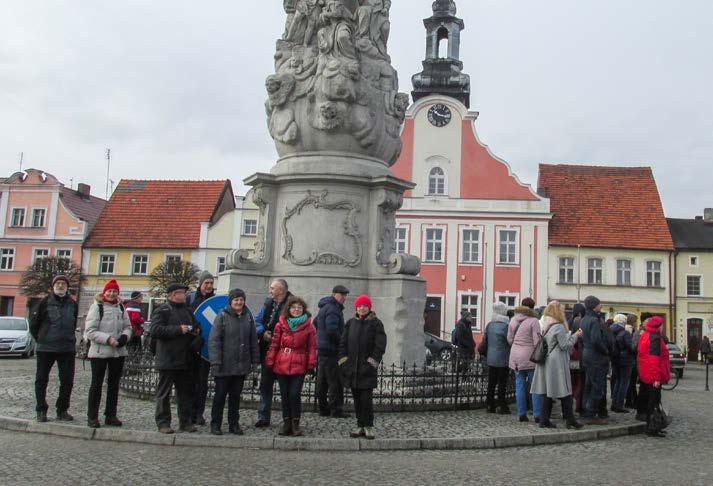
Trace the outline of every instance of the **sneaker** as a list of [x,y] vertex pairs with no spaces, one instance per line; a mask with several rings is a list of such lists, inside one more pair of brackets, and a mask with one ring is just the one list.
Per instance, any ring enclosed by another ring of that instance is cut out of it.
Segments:
[[87,423],[88,427],[93,428],[95,429],[100,428],[100,423],[98,419],[88,419]]
[[111,416],[113,417],[106,417],[105,420],[105,425],[110,426],[120,427],[124,424],[115,416]]
[[270,425],[270,421],[261,418],[255,423],[255,427],[258,428],[262,428],[269,427]]
[[36,415],[36,421],[42,423],[43,423],[48,421],[47,416],[47,412],[45,411],[38,411]]
[[529,422],[529,420],[527,416],[525,415],[518,417],[519,422]]
[[350,432],[350,437],[355,438],[365,436],[365,429],[361,427],[357,427]]
[[159,433],[166,434],[173,434],[176,432],[169,426],[162,426],[158,428]]
[[374,440],[375,438],[375,434],[373,428],[374,427],[366,427],[362,430],[364,430],[364,435],[366,439],[370,440]]
[[189,425],[180,426],[179,429],[180,431],[190,433],[194,433],[198,431],[198,429],[192,424],[187,424]]
[[56,417],[58,421],[73,421],[74,419],[75,418],[66,411],[62,411],[64,412],[58,412]]

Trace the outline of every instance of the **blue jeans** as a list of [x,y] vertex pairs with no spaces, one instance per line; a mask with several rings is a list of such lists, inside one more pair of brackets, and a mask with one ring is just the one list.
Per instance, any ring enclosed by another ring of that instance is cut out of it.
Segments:
[[272,405],[273,397],[273,388],[276,377],[272,369],[263,364],[261,367],[260,383],[259,387],[260,391],[260,400],[258,406],[258,419],[264,420],[269,423],[271,420]]
[[[515,386],[517,409],[518,416],[526,416],[528,407],[527,401],[532,380],[534,375],[534,369],[528,370],[520,370],[515,372]],[[535,417],[540,417],[542,408],[542,396],[537,394],[531,394],[533,415]]]
[[623,408],[629,386],[633,365],[623,367],[617,366],[613,366],[612,371],[612,377],[615,381],[612,397],[612,408]]

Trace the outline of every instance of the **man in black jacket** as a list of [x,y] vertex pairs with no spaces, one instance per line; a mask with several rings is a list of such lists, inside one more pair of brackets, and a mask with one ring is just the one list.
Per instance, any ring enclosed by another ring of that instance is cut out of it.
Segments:
[[197,430],[191,421],[193,382],[191,374],[191,366],[194,355],[201,348],[203,341],[200,335],[200,328],[186,302],[186,287],[179,284],[171,284],[167,290],[167,302],[158,307],[154,312],[152,318],[151,334],[156,343],[155,369],[160,373],[156,393],[156,407],[155,420],[160,433],[170,434],[174,432],[171,426],[171,412],[170,403],[171,389],[175,384],[177,395],[177,404],[180,430],[193,433]]
[[266,299],[263,306],[255,318],[257,332],[260,349],[261,372],[260,381],[260,401],[258,407],[258,418],[255,427],[266,427],[270,426],[274,383],[276,379],[272,369],[264,364],[266,355],[271,343],[273,331],[279,320],[279,316],[283,306],[291,295],[286,281],[282,279],[275,279],[270,283],[269,291],[270,297]]
[[76,341],[75,333],[78,311],[78,305],[68,293],[69,281],[65,275],[58,275],[53,278],[51,292],[39,302],[33,309],[30,316],[30,331],[37,344],[36,348],[37,362],[35,386],[37,422],[46,422],[48,406],[46,399],[46,392],[50,373],[55,361],[58,367],[60,386],[59,394],[56,404],[57,420],[72,422],[73,418],[68,412],[73,384],[75,367]]
[[584,423],[591,425],[607,425],[606,388],[606,382],[610,364],[610,356],[612,344],[610,340],[610,333],[605,327],[600,315],[601,304],[598,298],[594,296],[587,296],[584,302],[586,312],[580,323],[580,327],[583,332],[583,364],[586,370],[586,374],[584,394],[584,410],[582,416],[588,420]]
[[318,305],[319,311],[314,321],[317,328],[318,369],[317,380],[317,387],[319,410],[321,416],[331,416],[337,418],[346,418],[350,416],[343,412],[343,391],[338,364],[337,365],[339,345],[345,324],[343,312],[344,306],[349,291],[344,285],[336,285],[332,291],[332,295],[322,298]]
[[[208,378],[210,370],[210,364],[199,352],[195,354],[191,364],[192,366],[193,393],[192,414],[192,420],[194,424],[204,426],[206,423],[204,416],[208,390]],[[193,314],[201,304],[206,300],[215,296],[214,285],[214,276],[210,273],[205,271],[200,274],[198,286],[197,290],[188,294],[186,302]]]

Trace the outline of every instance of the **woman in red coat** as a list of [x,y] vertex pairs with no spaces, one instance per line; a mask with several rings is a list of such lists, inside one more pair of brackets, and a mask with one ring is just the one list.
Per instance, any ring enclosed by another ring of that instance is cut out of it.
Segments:
[[645,329],[639,338],[638,347],[638,363],[639,377],[641,382],[639,398],[646,407],[647,434],[659,437],[664,436],[664,432],[655,428],[651,422],[652,411],[661,403],[661,384],[667,383],[671,378],[669,353],[664,339],[661,334],[661,328],[664,322],[661,317],[655,316],[645,321]]
[[315,370],[317,362],[317,348],[316,331],[304,300],[295,296],[291,296],[283,308],[279,321],[274,330],[271,344],[266,357],[266,365],[272,368],[279,382],[283,416],[283,424],[278,434],[299,436],[303,435],[300,425],[301,409],[301,393],[306,373]]

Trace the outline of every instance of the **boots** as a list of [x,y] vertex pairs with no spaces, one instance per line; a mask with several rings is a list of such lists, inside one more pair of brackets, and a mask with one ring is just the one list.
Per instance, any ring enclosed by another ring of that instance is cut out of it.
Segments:
[[292,421],[292,435],[295,436],[301,436],[303,435],[303,431],[300,427],[300,418],[293,418]]
[[563,412],[566,421],[566,425],[567,429],[581,429],[584,425],[576,420],[573,409],[573,398],[570,396],[562,399],[561,400]]
[[283,418],[283,423],[278,433],[281,436],[288,436],[292,435],[293,431],[292,430],[292,420],[289,418]]

